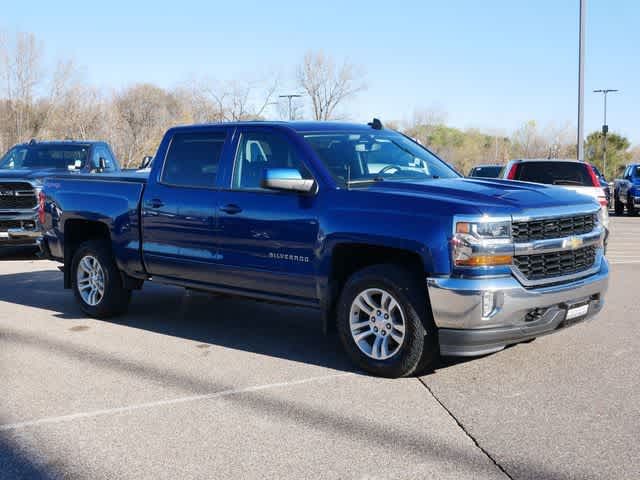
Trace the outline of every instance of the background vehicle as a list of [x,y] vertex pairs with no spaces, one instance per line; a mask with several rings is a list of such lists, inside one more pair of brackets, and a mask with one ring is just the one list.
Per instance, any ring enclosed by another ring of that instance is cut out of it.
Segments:
[[609,183],[604,175],[599,170],[594,164],[590,164],[594,171],[600,183],[600,186],[603,188],[609,209],[612,207],[611,196],[611,191]]
[[19,144],[10,149],[0,160],[0,246],[23,246],[36,245],[41,235],[38,225],[37,208],[37,196],[45,177],[63,172],[104,173],[113,173],[121,170],[107,142],[77,142],[73,141],[53,142],[31,142],[27,144]]
[[513,160],[508,163],[503,173],[503,178],[528,182],[559,186],[596,199],[601,207],[603,223],[607,228],[609,223],[608,203],[606,193],[593,166],[587,163],[573,160],[522,159],[520,160]]
[[501,165],[477,165],[470,170],[468,177],[491,178],[500,178],[502,170],[505,167]]
[[617,215],[623,214],[625,207],[629,215],[636,215],[640,207],[640,164],[630,164],[625,169],[621,178],[615,180],[614,185],[614,208]]
[[608,266],[603,254],[604,229],[600,221],[599,204],[589,197],[543,185],[464,178],[424,148],[403,135],[374,126],[323,122],[317,123],[250,122],[173,128],[165,134],[148,176],[130,174],[113,177],[72,176],[47,178],[41,196],[45,253],[64,262],[64,286],[72,289],[82,309],[91,316],[106,317],[125,311],[132,292],[147,280],[319,309],[325,331],[335,324],[346,352],[357,365],[373,374],[396,377],[424,370],[436,355],[479,355],[501,350],[507,345],[546,334],[600,311],[608,279]]

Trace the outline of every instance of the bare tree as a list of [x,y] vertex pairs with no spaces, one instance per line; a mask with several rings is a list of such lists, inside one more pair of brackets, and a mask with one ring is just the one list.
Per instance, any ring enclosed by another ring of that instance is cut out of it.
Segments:
[[113,100],[121,135],[119,140],[125,144],[119,146],[119,150],[123,152],[125,165],[132,166],[146,154],[153,154],[165,130],[170,126],[176,123],[181,113],[178,103],[173,95],[158,87],[148,84],[139,84],[131,87],[116,95]]
[[204,79],[190,82],[189,87],[179,89],[179,97],[186,99],[193,117],[198,121],[233,121],[257,119],[261,119],[269,105],[275,103],[275,95],[279,82],[279,78],[275,76],[266,81],[240,80],[234,80],[222,83],[211,79]]
[[327,120],[335,118],[337,107],[358,93],[366,88],[362,80],[363,75],[354,65],[346,61],[338,68],[334,60],[322,52],[307,52],[297,72],[298,85],[306,92],[311,101],[314,120]]
[[6,100],[7,114],[9,118],[5,119],[13,127],[8,136],[9,143],[14,143],[20,140],[24,140],[33,135],[34,121],[37,117],[36,113],[37,87],[41,85],[43,77],[41,45],[37,42],[33,34],[25,33],[17,33],[13,43],[5,33],[0,38],[0,78],[3,96]]
[[537,123],[532,119],[524,124],[517,130],[514,133],[512,137],[512,144],[513,146],[512,153],[515,157],[522,158],[535,158],[546,157],[549,151],[548,143],[538,131]]

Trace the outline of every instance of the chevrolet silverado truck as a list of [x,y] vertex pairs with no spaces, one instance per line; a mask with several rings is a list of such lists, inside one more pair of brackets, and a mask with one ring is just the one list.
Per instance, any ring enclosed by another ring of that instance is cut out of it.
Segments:
[[64,172],[105,173],[119,171],[119,166],[108,144],[101,142],[77,142],[73,141],[53,142],[32,142],[18,145],[11,148],[0,160],[0,246],[36,246],[40,240],[41,234],[38,224],[38,194],[44,178]]
[[423,146],[375,121],[367,125],[325,122],[251,122],[171,128],[163,137],[149,175],[73,176],[48,178],[39,197],[46,254],[64,263],[64,286],[71,289],[84,313],[100,319],[125,312],[133,291],[149,280],[194,289],[318,309],[325,331],[335,328],[347,353],[357,366],[375,375],[398,377],[425,371],[439,354],[458,356],[482,355],[552,332],[600,312],[608,282],[608,265],[603,253],[604,231],[599,203],[595,199],[553,186],[494,179],[465,179]]
[[614,180],[614,207],[616,215],[622,215],[626,207],[628,215],[635,216],[640,208],[640,164],[630,164],[625,169],[621,178]]

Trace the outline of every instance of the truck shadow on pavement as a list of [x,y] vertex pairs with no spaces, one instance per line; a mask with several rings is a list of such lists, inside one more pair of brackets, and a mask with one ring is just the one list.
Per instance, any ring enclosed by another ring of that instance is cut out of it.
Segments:
[[[353,371],[353,367],[343,353],[336,335],[325,336],[321,333],[319,312],[310,309],[269,304],[250,300],[210,295],[187,291],[183,289],[148,283],[143,290],[134,292],[128,313],[122,316],[104,320],[113,323],[195,341],[202,348],[213,345],[267,355],[344,371]],[[62,273],[56,270],[48,270],[20,273],[0,274],[0,301],[50,311],[57,318],[64,320],[79,320],[87,318],[76,303],[72,291],[63,289],[62,282]],[[70,328],[81,329],[75,323]]]
[[[213,345],[276,357],[346,371],[356,371],[344,353],[336,334],[322,335],[319,311],[307,308],[277,305],[236,297],[217,296],[147,282],[143,290],[134,292],[129,310],[125,315],[105,320],[109,322],[199,342],[196,347],[203,348]],[[81,320],[87,318],[76,303],[72,291],[63,289],[61,272],[57,270],[40,271],[0,275],[0,301],[51,311],[54,317],[65,320]],[[474,360],[468,357],[440,358],[433,367],[437,370]],[[81,331],[88,327],[73,325],[71,331]],[[423,375],[433,373],[434,369],[416,373]]]

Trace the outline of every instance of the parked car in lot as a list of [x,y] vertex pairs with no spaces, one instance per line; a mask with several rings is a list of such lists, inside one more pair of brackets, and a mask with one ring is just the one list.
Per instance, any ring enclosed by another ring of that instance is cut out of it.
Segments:
[[64,263],[64,287],[72,289],[81,308],[89,315],[103,319],[126,311],[132,292],[151,280],[183,287],[319,309],[325,331],[335,325],[347,354],[358,366],[373,374],[395,377],[423,371],[437,355],[482,355],[542,335],[594,315],[602,308],[608,281],[608,264],[603,255],[604,229],[597,200],[574,192],[532,183],[463,178],[424,147],[374,121],[372,126],[329,122],[253,122],[171,128],[163,137],[149,175],[83,176],[50,177],[44,184],[40,201],[45,254]]
[[62,172],[89,173],[110,173],[119,171],[119,165],[108,144],[103,142],[79,142],[73,141],[51,142],[32,142],[17,145],[10,149],[0,160],[0,246],[35,246],[41,237],[37,213],[37,196],[45,177]]
[[623,215],[625,207],[629,215],[636,215],[640,207],[640,164],[630,164],[625,169],[621,178],[615,180],[614,185],[614,208],[617,215]]
[[510,180],[514,180],[559,186],[593,198],[601,205],[601,215],[603,224],[607,229],[609,222],[608,203],[606,193],[596,172],[592,165],[584,162],[572,160],[528,159],[510,161],[504,170],[503,177]]
[[479,165],[472,167],[467,177],[492,178],[500,178],[502,170],[505,167],[501,165]]
[[601,187],[603,188],[607,202],[608,208],[611,208],[612,205],[611,200],[611,191],[609,183],[604,175],[599,170],[594,164],[590,164],[594,171],[597,177]]

